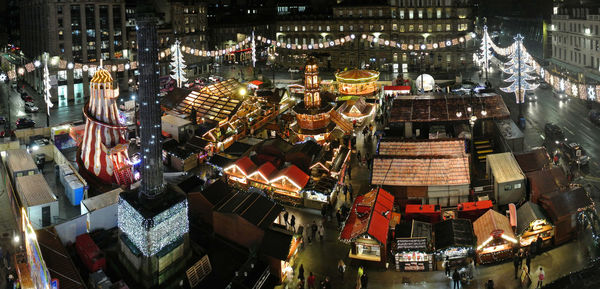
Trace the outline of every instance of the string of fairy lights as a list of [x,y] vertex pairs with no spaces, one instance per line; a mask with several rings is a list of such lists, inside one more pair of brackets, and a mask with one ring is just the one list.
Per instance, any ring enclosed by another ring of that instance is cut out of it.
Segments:
[[[554,90],[560,93],[564,93],[568,96],[584,100],[600,102],[597,95],[600,95],[600,85],[582,83],[564,76],[555,71],[548,71],[534,58],[530,56],[522,42],[522,39],[516,40],[509,46],[505,47],[501,47],[495,44],[488,33],[487,28],[484,26],[482,38],[482,47],[486,45],[490,46],[495,53],[500,56],[510,58],[515,55],[516,50],[520,50],[520,54],[528,58],[526,62],[533,69],[526,73],[531,73],[535,72],[542,79],[547,83],[551,85]],[[483,59],[487,56],[489,61],[491,55],[486,55],[486,51],[483,47],[480,55],[474,57],[481,66],[486,65]]]

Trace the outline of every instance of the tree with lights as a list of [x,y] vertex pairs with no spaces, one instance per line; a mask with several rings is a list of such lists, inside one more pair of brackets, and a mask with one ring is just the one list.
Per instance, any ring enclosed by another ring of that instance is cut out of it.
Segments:
[[177,39],[171,50],[172,50],[172,58],[171,65],[173,68],[171,71],[175,74],[171,74],[171,78],[177,81],[177,87],[181,88],[183,83],[189,80],[185,76],[185,72],[184,70],[186,67],[182,52],[181,53],[180,41]]
[[46,103],[47,113],[47,126],[49,127],[50,108],[53,107],[53,103],[51,101],[51,88],[49,72],[48,67],[48,54],[44,55],[45,62],[44,60],[43,79],[44,99]]
[[488,76],[489,64],[491,60],[492,52],[492,43],[491,39],[488,34],[487,27],[488,26],[484,26],[483,28],[484,32],[480,49],[480,53],[478,62],[480,66],[484,66],[485,70],[486,83],[488,80]]
[[524,102],[525,91],[529,90],[533,90],[537,88],[539,84],[532,83],[528,82],[535,79],[530,73],[535,71],[533,65],[531,65],[532,59],[531,57],[523,45],[523,38],[519,33],[515,37],[514,50],[509,56],[509,61],[505,63],[505,68],[502,68],[504,72],[511,76],[503,81],[512,83],[507,87],[499,88],[503,91],[509,93],[515,93],[516,97],[516,103],[519,104],[519,118],[522,122],[521,126],[524,127],[524,121],[522,113],[522,105]]

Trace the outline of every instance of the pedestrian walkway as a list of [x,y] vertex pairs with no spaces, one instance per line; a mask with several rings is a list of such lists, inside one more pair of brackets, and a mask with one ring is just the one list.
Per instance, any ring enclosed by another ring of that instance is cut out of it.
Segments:
[[14,252],[14,248],[15,244],[12,236],[17,228],[17,224],[11,208],[8,194],[6,188],[6,183],[8,176],[5,172],[5,168],[1,161],[0,162],[0,185],[0,244],[2,255],[0,259],[0,288],[6,288],[5,284],[7,275],[12,273],[15,276],[14,270],[9,271],[6,266],[10,263],[5,263],[4,258],[8,252],[11,256]]

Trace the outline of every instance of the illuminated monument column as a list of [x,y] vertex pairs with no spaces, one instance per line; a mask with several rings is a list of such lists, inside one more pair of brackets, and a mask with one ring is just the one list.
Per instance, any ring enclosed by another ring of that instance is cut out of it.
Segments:
[[161,133],[161,116],[159,96],[158,53],[156,23],[153,8],[140,3],[146,2],[139,1],[137,7],[136,23],[137,29],[139,83],[140,129],[142,161],[141,166],[141,185],[138,191],[127,191],[120,195],[118,207],[119,245],[121,253],[119,255],[120,262],[125,266],[132,277],[146,288],[164,288],[168,285],[179,281],[170,279],[174,276],[180,276],[181,271],[186,268],[186,260],[190,257],[187,253],[189,246],[188,235],[189,227],[187,210],[188,206],[186,196],[178,187],[166,186],[163,182],[163,174],[160,137]]
[[123,126],[120,121],[120,115],[116,104],[116,100],[118,96],[118,89],[113,89],[113,80],[109,72],[103,69],[99,69],[94,75],[90,82],[90,98],[83,110],[86,121],[85,131],[81,147],[80,161],[88,172],[105,183],[116,183],[122,186],[128,187],[133,181],[132,167],[129,161],[127,149],[129,144],[125,138],[125,133],[128,127]]

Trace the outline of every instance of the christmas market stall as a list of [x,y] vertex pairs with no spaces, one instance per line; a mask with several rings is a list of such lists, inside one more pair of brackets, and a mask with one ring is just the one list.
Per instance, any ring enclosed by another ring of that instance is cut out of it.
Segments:
[[473,225],[469,219],[449,219],[434,225],[434,232],[436,253],[439,257],[439,260],[446,260],[447,257],[450,260],[451,266],[455,267],[466,263],[468,258],[474,250],[477,240],[473,229]]
[[168,147],[163,145],[163,158],[165,165],[170,167],[177,171],[184,172],[189,171],[198,166],[198,153],[182,148],[178,146],[172,146]]
[[233,162],[234,163],[223,169],[223,171],[228,177],[228,179],[235,182],[243,185],[247,185],[248,183],[246,178],[258,168],[249,157],[245,156]]
[[482,200],[484,201],[469,202],[461,203],[457,205],[457,213],[459,218],[470,219],[468,220],[474,221],[487,212],[488,210],[493,208],[493,202],[490,200]]
[[517,209],[517,233],[520,237],[519,239],[520,247],[529,247],[533,241],[534,243],[538,237],[542,238],[543,246],[544,247],[552,244],[552,239],[554,236],[554,227],[550,222],[550,221],[545,215],[542,208],[538,205],[532,202],[527,202]]
[[281,201],[297,205],[303,205],[303,198],[302,191],[309,181],[310,177],[295,165],[291,165],[284,168],[277,173],[274,178],[270,180],[271,189],[273,194],[272,197]]
[[301,234],[294,234],[283,228],[269,228],[265,233],[262,244],[259,248],[259,252],[264,256],[266,256],[266,260],[269,264],[271,269],[271,274],[278,278],[278,281],[283,282],[289,274],[293,274],[295,261],[303,241]]
[[390,220],[392,213],[394,197],[383,189],[379,188],[357,197],[348,216],[339,238],[342,242],[351,243],[351,249],[349,253],[349,257],[354,260],[361,260],[375,262],[383,266],[387,261],[386,255]]
[[498,262],[512,257],[513,247],[518,246],[518,242],[515,235],[512,230],[509,219],[505,216],[491,209],[490,209],[473,223],[473,227],[477,240],[477,246],[476,250],[477,256],[477,262],[482,264]]
[[441,217],[441,210],[439,205],[431,205],[407,204],[405,211],[405,220],[407,221],[416,220],[423,221],[435,224],[440,221]]
[[413,220],[412,222],[403,222],[395,226],[395,234],[393,251],[395,263],[395,267],[397,271],[433,271],[435,266],[433,250],[432,224]]
[[389,99],[393,99],[398,96],[403,95],[410,95],[411,93],[411,86],[407,85],[400,85],[396,86],[384,86],[383,89],[385,97]]
[[166,114],[161,117],[161,128],[163,132],[165,132],[178,142],[183,144],[188,140],[188,136],[192,134],[188,131],[192,131],[192,122],[186,119],[181,118],[170,114]]
[[559,192],[548,195],[542,195],[539,200],[539,204],[545,209],[552,221],[555,227],[554,236],[554,245],[562,244],[576,237],[577,230],[581,228],[581,220],[584,213],[594,209],[594,203],[584,188],[580,187],[576,187],[572,189],[564,192]]
[[349,70],[336,73],[335,75],[338,86],[338,91],[340,94],[339,100],[346,100],[360,97],[361,96],[366,96],[375,99],[379,89],[377,83],[379,76],[379,72],[371,70],[359,70],[355,69],[353,70]]
[[323,175],[317,178],[312,177],[309,183],[304,189],[305,200],[304,201],[304,206],[308,208],[321,209],[324,204],[330,204],[335,205],[339,191],[337,184],[339,184],[335,178],[325,175]]
[[562,167],[555,166],[548,169],[539,170],[527,173],[530,192],[530,200],[535,203],[540,204],[540,199],[544,198],[544,196],[550,196],[555,193],[566,191],[569,187],[569,182]]

